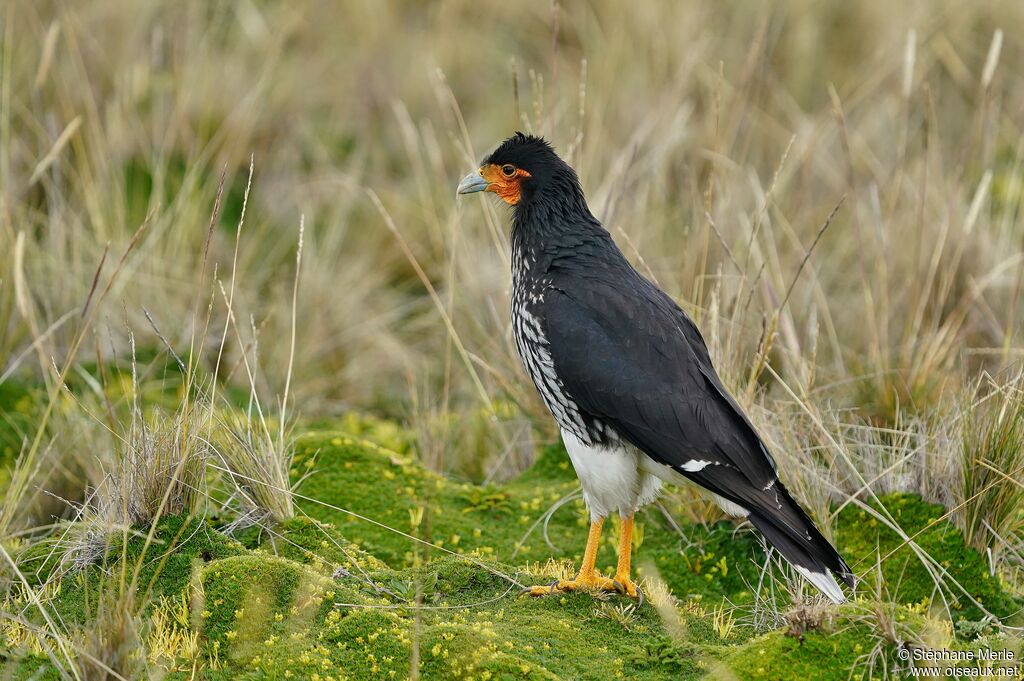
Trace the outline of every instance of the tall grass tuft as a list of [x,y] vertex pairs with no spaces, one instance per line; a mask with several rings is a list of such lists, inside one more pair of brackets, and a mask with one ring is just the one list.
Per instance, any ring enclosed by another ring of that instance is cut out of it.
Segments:
[[290,471],[294,450],[290,436],[275,437],[265,424],[243,414],[228,412],[220,417],[220,435],[216,452],[225,473],[232,483],[234,494],[240,503],[242,513],[234,526],[273,524],[292,518],[295,514]]
[[143,622],[135,606],[133,592],[112,584],[105,587],[101,594],[95,615],[88,626],[80,631],[78,671],[77,677],[87,681],[126,681],[151,677],[148,672],[148,662],[144,647]]
[[958,496],[963,508],[956,517],[967,541],[981,552],[988,552],[992,563],[996,564],[1005,552],[1020,547],[1024,538],[1024,427],[1024,371],[1002,383],[992,383],[984,394],[978,391],[979,398],[967,406],[963,419],[962,447],[963,465]]
[[120,456],[117,468],[107,482],[107,493],[101,494],[103,509],[130,526],[148,526],[165,515],[192,515],[205,497],[203,489],[207,461],[211,451],[203,410],[183,410],[170,416],[158,414],[148,419],[138,413],[123,444],[124,450]]

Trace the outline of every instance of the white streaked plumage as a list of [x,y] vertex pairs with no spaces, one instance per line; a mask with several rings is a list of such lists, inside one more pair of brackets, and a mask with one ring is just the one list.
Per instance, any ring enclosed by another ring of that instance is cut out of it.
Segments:
[[556,372],[543,327],[538,319],[530,310],[530,306],[543,303],[543,288],[546,284],[543,280],[528,289],[523,286],[524,274],[535,260],[535,254],[520,253],[518,247],[514,244],[513,263],[514,293],[512,302],[513,332],[522,361],[546,405],[562,429],[571,433],[580,441],[588,443],[593,440],[575,402],[567,393]]

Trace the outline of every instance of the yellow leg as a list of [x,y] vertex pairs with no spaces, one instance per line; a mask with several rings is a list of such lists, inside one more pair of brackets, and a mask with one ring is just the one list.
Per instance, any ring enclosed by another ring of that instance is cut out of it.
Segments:
[[574,580],[559,580],[549,585],[532,587],[527,593],[534,596],[547,595],[558,591],[593,590],[615,590],[614,581],[601,575],[595,570],[595,566],[604,519],[600,518],[591,523],[580,571]]
[[524,592],[534,596],[541,596],[562,591],[591,590],[616,591],[639,599],[643,604],[643,594],[630,578],[630,574],[633,522],[633,515],[623,519],[619,542],[618,562],[615,579],[610,579],[600,574],[595,570],[595,566],[604,518],[592,522],[580,570],[575,579],[569,580],[559,580],[549,585],[533,587]]
[[581,577],[590,577],[596,574],[595,565],[604,521],[604,517],[592,522],[590,528],[579,575],[577,579]]
[[643,598],[640,592],[630,577],[631,562],[632,537],[634,522],[633,514],[622,520],[621,530],[619,539],[617,568],[614,580],[620,588],[618,589],[629,596]]

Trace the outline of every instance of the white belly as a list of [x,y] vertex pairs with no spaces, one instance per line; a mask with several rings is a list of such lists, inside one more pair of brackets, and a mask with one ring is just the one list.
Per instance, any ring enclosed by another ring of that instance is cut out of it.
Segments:
[[660,490],[661,480],[641,468],[641,460],[649,458],[625,442],[608,446],[588,446],[569,431],[562,430],[562,438],[581,484],[586,504],[593,520],[605,517],[616,510],[625,518],[638,508],[654,500]]

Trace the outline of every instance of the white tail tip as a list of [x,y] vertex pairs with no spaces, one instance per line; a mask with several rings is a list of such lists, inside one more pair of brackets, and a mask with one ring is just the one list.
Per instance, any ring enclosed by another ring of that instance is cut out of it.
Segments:
[[813,572],[801,566],[793,565],[795,569],[825,595],[835,604],[840,604],[846,601],[846,597],[833,575],[829,572]]

